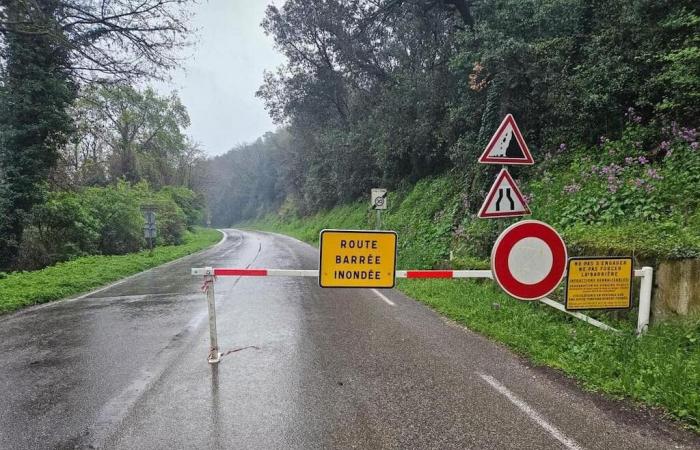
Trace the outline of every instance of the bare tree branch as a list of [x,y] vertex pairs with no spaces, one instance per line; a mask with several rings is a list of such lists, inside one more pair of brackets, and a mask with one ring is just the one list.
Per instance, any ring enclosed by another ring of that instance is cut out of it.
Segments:
[[[179,63],[176,51],[190,44],[187,40],[190,30],[188,26],[189,6],[195,0],[0,0],[0,36],[5,38],[12,33],[27,35],[48,35],[61,47],[70,52],[70,70],[77,81],[109,80],[124,81],[146,77],[162,78],[167,71]],[[8,17],[8,11],[12,11],[15,17]],[[52,7],[45,9],[44,5],[50,3]]]

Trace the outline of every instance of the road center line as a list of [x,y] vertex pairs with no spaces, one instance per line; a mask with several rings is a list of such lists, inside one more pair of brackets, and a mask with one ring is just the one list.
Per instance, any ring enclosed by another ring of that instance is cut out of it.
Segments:
[[383,294],[377,290],[376,289],[372,289],[372,293],[373,292],[378,296],[386,303],[391,306],[396,306],[396,304]]
[[485,374],[477,372],[479,376],[497,391],[503,395],[535,422],[561,443],[569,450],[582,450],[582,448],[573,440],[564,435],[558,428],[551,424],[541,415],[494,378]]

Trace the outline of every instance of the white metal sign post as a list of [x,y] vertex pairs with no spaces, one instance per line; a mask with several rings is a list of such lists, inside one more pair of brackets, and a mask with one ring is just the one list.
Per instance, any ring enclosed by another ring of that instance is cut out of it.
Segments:
[[144,236],[147,241],[151,254],[155,244],[155,240],[157,236],[156,219],[156,214],[152,209],[147,209],[144,213],[145,222],[144,227]]
[[381,225],[381,211],[387,209],[387,190],[382,188],[372,188],[371,191],[371,208],[376,210],[376,230],[380,230],[382,226]]

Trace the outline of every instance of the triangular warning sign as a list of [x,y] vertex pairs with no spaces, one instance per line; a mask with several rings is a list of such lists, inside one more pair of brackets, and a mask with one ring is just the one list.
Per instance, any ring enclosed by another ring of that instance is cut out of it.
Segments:
[[525,165],[530,165],[534,164],[534,160],[516,123],[512,115],[508,114],[504,119],[496,132],[493,136],[479,159],[479,163],[496,164]]
[[493,218],[512,217],[530,215],[531,211],[512,177],[506,169],[502,169],[490,190],[478,214],[478,218]]

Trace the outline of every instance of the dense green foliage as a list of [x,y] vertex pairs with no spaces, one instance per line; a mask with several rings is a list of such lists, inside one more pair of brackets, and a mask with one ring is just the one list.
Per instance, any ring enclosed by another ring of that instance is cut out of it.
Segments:
[[[557,160],[549,158],[535,169],[525,168],[512,172],[537,171],[536,175],[521,187],[530,202],[534,218],[550,223],[563,233],[571,255],[597,254],[632,255],[640,262],[651,263],[657,258],[697,257],[700,253],[700,210],[696,193],[700,191],[700,152],[693,149],[694,136],[687,130],[675,130],[681,135],[659,144],[667,149],[649,153],[640,150],[628,141],[638,139],[647,129],[633,125],[624,138],[593,147],[573,149],[562,147]],[[415,267],[428,268],[449,264],[473,268],[487,260],[497,235],[514,220],[482,220],[465,210],[465,185],[470,182],[456,170],[453,174],[421,180],[413,188],[402,188],[388,196],[389,209],[383,213],[383,227],[399,232],[399,262]],[[374,227],[374,218],[367,201],[360,201],[302,217],[284,204],[279,211],[254,222],[257,226],[289,232],[306,241],[314,242],[322,228],[335,227],[366,229]],[[452,262],[447,261],[451,251],[454,258]]]
[[[212,181],[207,187],[207,201],[215,224],[226,226],[251,217],[255,217],[279,207],[284,200],[285,190],[282,181],[292,176],[297,169],[286,160],[285,151],[288,141],[288,134],[283,131],[276,133],[269,133],[252,144],[246,145],[220,156],[214,157],[207,161],[207,174]],[[302,177],[301,173],[297,172],[295,176]]]
[[221,237],[221,233],[211,229],[196,228],[193,232],[186,232],[180,245],[157,247],[151,256],[147,251],[116,256],[90,256],[82,257],[33,272],[17,272],[0,276],[0,313],[12,311],[27,306],[66,298],[95,288],[203,249],[217,242]]
[[113,186],[84,188],[76,191],[56,191],[48,193],[46,201],[34,207],[27,221],[18,258],[18,265],[26,269],[37,269],[53,263],[91,254],[116,255],[139,251],[146,246],[143,229],[144,223],[143,206],[155,208],[158,237],[157,244],[181,244],[186,234],[186,230],[202,222],[204,207],[198,195],[186,188],[167,187],[158,191],[151,190],[146,183],[131,185],[123,181]]
[[620,140],[606,141],[595,147],[567,149],[564,144],[560,151],[559,161],[547,160],[537,168],[537,177],[528,184],[536,217],[553,224],[565,232],[576,250],[600,250],[616,254],[630,253],[645,259],[658,258],[700,257],[700,200],[697,195],[700,190],[700,154],[697,131],[673,126],[661,133],[633,123],[640,119],[631,110],[632,120]]
[[[406,0],[340,1],[289,0],[279,7],[270,6],[263,26],[289,61],[275,72],[268,73],[258,94],[285,131],[216,160],[215,180],[235,192],[245,182],[255,195],[210,195],[215,222],[223,225],[285,206],[303,216],[366,196],[371,187],[381,186],[396,190],[419,179],[455,169],[466,181],[460,207],[465,217],[476,212],[495,171],[475,161],[506,112],[514,114],[538,163],[549,157],[550,174],[584,153],[559,154],[562,143],[570,149],[591,150],[605,139],[631,145],[629,123],[639,125],[645,135],[637,147],[617,150],[615,157],[642,155],[650,159],[665,139],[663,128],[698,126],[700,69],[698,38],[700,19],[697,2],[678,0],[585,1],[577,0],[507,0],[491,2]],[[523,183],[542,176],[541,172],[524,169],[517,173]],[[619,214],[617,208],[603,204],[597,211],[602,216]],[[643,188],[637,195],[626,192],[642,202],[647,196]],[[649,203],[671,200],[658,196],[645,200]],[[669,207],[667,203],[648,206],[659,211]]]
[[[200,151],[185,137],[184,129],[189,125],[189,116],[175,94],[165,97],[159,96],[149,89],[141,91],[126,85],[84,89],[70,116],[61,116],[77,127],[61,140],[50,139],[58,148],[36,150],[45,159],[44,169],[28,164],[27,160],[33,153],[27,149],[26,142],[12,150],[6,140],[4,144],[9,159],[3,163],[7,183],[18,181],[14,187],[7,185],[0,208],[14,208],[15,214],[8,214],[0,227],[0,242],[13,243],[13,248],[0,248],[0,267],[12,269],[37,269],[56,262],[87,254],[122,254],[144,248],[142,208],[155,209],[160,243],[177,244],[181,242],[185,228],[204,222],[205,209],[203,197],[194,191],[202,180]],[[22,170],[33,170],[32,175],[10,171],[9,158],[20,156]],[[26,201],[21,209],[17,201],[18,183],[30,193],[32,201]],[[41,138],[34,127],[28,127],[27,135]],[[13,227],[21,235],[12,237],[8,227]],[[7,131],[1,136],[10,137],[15,135]],[[47,182],[50,167],[54,167]]]
[[[20,35],[10,34],[0,49],[0,61],[4,62],[0,69],[0,199],[0,268],[10,265],[18,253],[25,220],[34,205],[42,200],[42,186],[56,162],[60,151],[72,129],[72,120],[67,110],[74,100],[75,88],[66,69],[68,57],[67,51],[49,37],[41,34]],[[7,14],[15,20],[20,20],[19,5],[7,6]],[[46,2],[47,14],[57,14],[55,2]]]

